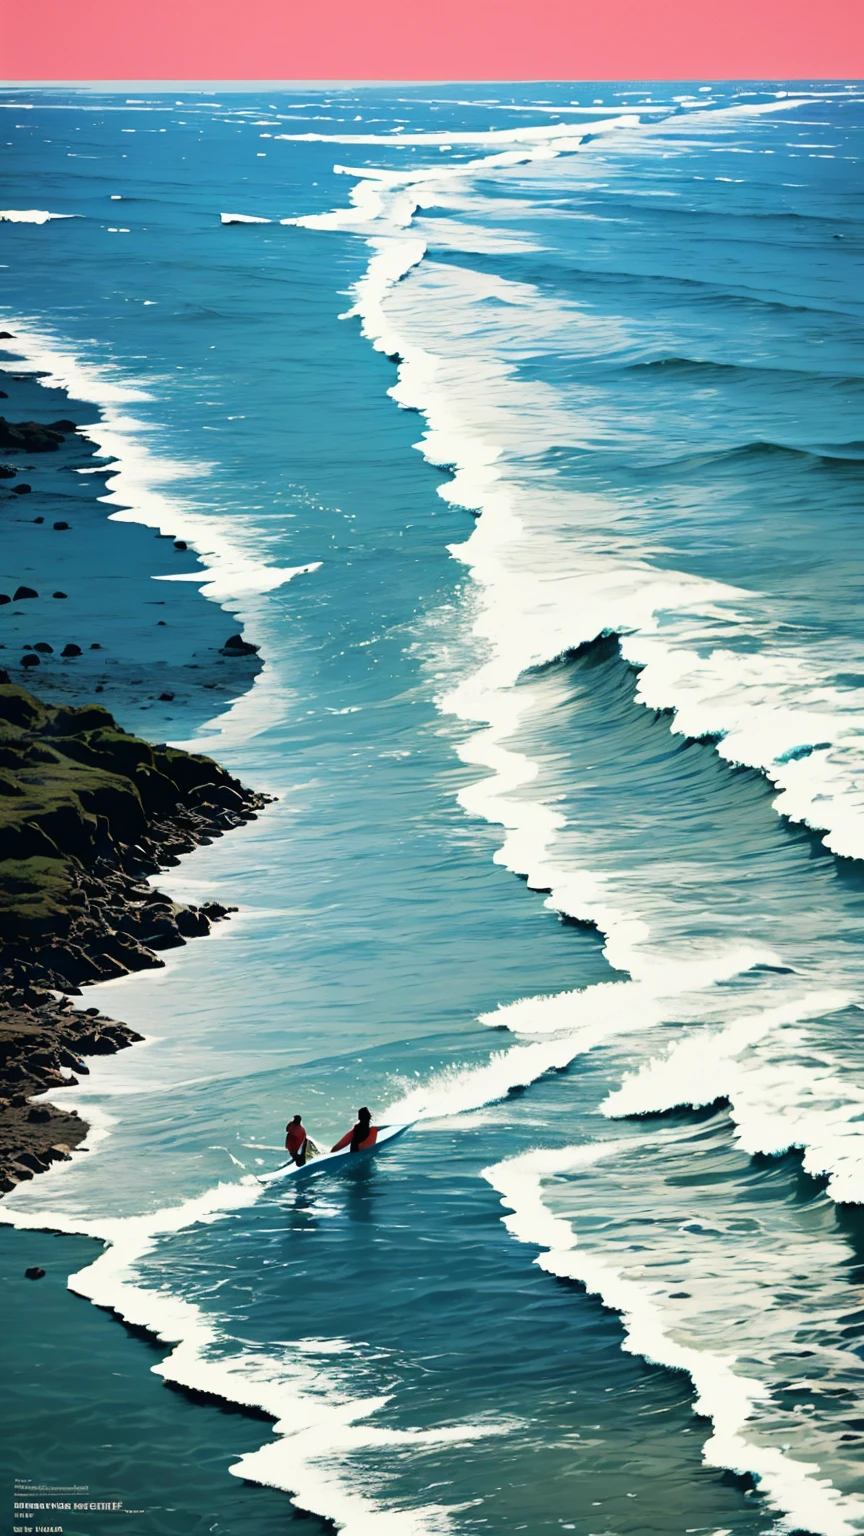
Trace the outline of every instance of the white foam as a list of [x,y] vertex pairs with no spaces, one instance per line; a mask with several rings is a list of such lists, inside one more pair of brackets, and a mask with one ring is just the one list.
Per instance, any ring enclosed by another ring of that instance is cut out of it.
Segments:
[[275,590],[293,580],[296,576],[317,571],[321,566],[321,561],[293,567],[266,566],[256,561],[237,556],[233,561],[224,561],[216,568],[206,572],[176,573],[154,576],[154,580],[168,582],[191,582],[199,584],[202,594],[216,602],[222,603],[254,593],[259,594]]
[[[578,141],[582,137],[577,126],[571,123],[559,124],[545,123],[529,127],[515,125],[505,128],[480,131],[458,131],[388,134],[328,133],[279,134],[273,137],[296,142],[329,142],[341,144],[380,145],[388,148],[406,146],[425,148],[451,147],[455,145],[494,147],[507,143],[528,144],[550,144],[562,139]],[[630,112],[613,118],[606,114],[603,121],[590,124],[590,132],[595,133],[611,125],[629,127],[638,126],[640,119],[638,113]],[[441,174],[439,167],[431,173],[436,177]]]
[[0,221],[18,223],[43,224],[49,221],[75,217],[75,215],[54,213],[49,211],[32,209],[25,210],[6,209],[8,210],[0,210]]
[[739,1144],[749,1154],[779,1156],[795,1147],[803,1150],[803,1168],[815,1178],[828,1177],[827,1194],[836,1201],[864,1203],[864,1091],[848,1079],[829,1055],[815,1049],[805,1030],[796,1027],[808,1019],[821,1018],[855,1003],[853,994],[831,991],[809,993],[796,1001],[741,1018],[716,1033],[702,1031],[671,1044],[664,1056],[646,1063],[606,1099],[600,1110],[609,1117],[651,1114],[686,1105],[697,1108],[722,1098],[728,1101]]
[[[438,494],[453,504],[481,513],[470,538],[450,551],[470,569],[473,586],[473,637],[481,664],[440,698],[441,708],[475,729],[456,749],[464,762],[485,771],[457,797],[466,811],[506,830],[496,861],[527,879],[529,887],[546,892],[549,908],[599,928],[610,965],[632,977],[632,995],[614,986],[579,995],[524,1000],[493,1018],[522,1033],[557,1033],[555,1042],[499,1053],[481,1068],[456,1068],[400,1099],[399,1114],[444,1115],[474,1109],[571,1059],[593,1041],[629,1032],[628,1006],[641,1027],[670,1018],[699,1019],[700,1008],[721,1013],[713,984],[758,964],[777,965],[782,959],[757,942],[750,949],[703,940],[669,944],[628,897],[626,872],[614,877],[561,862],[555,851],[566,820],[558,808],[523,793],[537,776],[537,765],[509,744],[537,700],[526,673],[603,634],[619,633],[625,658],[643,667],[636,697],[650,709],[675,709],[673,728],[693,737],[724,729],[720,751],[731,760],[761,767],[784,791],[777,809],[803,818],[827,815],[824,755],[789,757],[804,742],[823,739],[839,696],[827,697],[805,663],[785,671],[788,657],[749,657],[712,647],[706,655],[686,643],[691,633],[739,622],[754,594],[678,571],[659,569],[639,552],[612,554],[602,524],[615,513],[596,498],[569,497],[562,507],[542,482],[521,486],[506,456],[573,440],[566,406],[547,385],[517,383],[506,357],[533,346],[546,327],[592,325],[579,311],[548,306],[531,286],[430,264],[410,229],[416,208],[447,200],[456,177],[502,167],[497,156],[459,168],[359,169],[351,207],[295,222],[365,233],[371,254],[351,310],[376,348],[400,359],[395,401],[423,413],[427,424],[419,447],[428,460],[453,472]],[[744,114],[789,108],[789,98],[780,103],[748,104],[687,115],[686,131]],[[503,317],[496,330],[477,302],[493,296]],[[848,711],[849,751],[860,728],[856,700]],[[631,140],[642,143],[658,129],[650,124]],[[602,132],[624,124],[606,118]]]
[[387,1408],[388,1395],[359,1396],[346,1372],[326,1371],[323,1360],[354,1355],[347,1340],[304,1340],[268,1352],[228,1352],[217,1322],[196,1305],[162,1287],[154,1290],[142,1283],[138,1265],[164,1240],[196,1224],[220,1221],[248,1207],[263,1195],[263,1186],[249,1175],[235,1184],[221,1184],[186,1202],[148,1215],[92,1221],[59,1213],[15,1210],[15,1193],[0,1206],[0,1221],[25,1230],[45,1230],[89,1236],[106,1244],[104,1251],[93,1263],[68,1279],[70,1289],[172,1347],[167,1358],[151,1368],[168,1382],[242,1406],[260,1409],[274,1418],[273,1439],[242,1457],[228,1469],[236,1476],[285,1490],[300,1508],[337,1522],[346,1536],[447,1536],[452,1526],[447,1508],[434,1502],[409,1511],[390,1511],[369,1485],[371,1478],[352,1468],[351,1457],[365,1451],[464,1443],[509,1432],[513,1420],[500,1418],[424,1430],[395,1430],[368,1422]]
[[79,430],[95,444],[97,455],[113,461],[100,500],[113,509],[108,515],[115,521],[133,522],[182,536],[197,553],[203,568],[200,572],[155,576],[154,580],[197,580],[205,596],[220,603],[271,591],[300,576],[320,569],[320,561],[292,567],[276,567],[261,561],[255,539],[226,519],[200,510],[177,489],[183,481],[205,475],[208,465],[171,459],[165,452],[152,452],[148,444],[154,427],[125,413],[123,407],[155,399],[153,393],[122,378],[118,370],[107,365],[82,361],[73,351],[32,323],[8,317],[6,322],[14,332],[12,339],[0,340],[0,349],[14,354],[16,369],[39,374],[42,385],[66,389],[72,397],[98,405],[101,419]]
[[764,1383],[737,1370],[735,1357],[683,1344],[673,1334],[672,1321],[648,1286],[626,1277],[617,1266],[581,1249],[571,1223],[550,1213],[543,1200],[544,1181],[557,1175],[576,1173],[625,1150],[628,1144],[612,1142],[547,1151],[530,1152],[484,1169],[483,1174],[513,1214],[503,1220],[515,1239],[544,1249],[534,1262],[553,1275],[577,1281],[620,1315],[626,1333],[625,1350],[667,1368],[689,1374],[695,1390],[694,1412],[711,1419],[714,1428],[702,1451],[707,1465],[753,1475],[761,1492],[782,1516],[780,1530],[805,1530],[817,1536],[857,1536],[864,1520],[864,1498],[843,1495],[814,1465],[747,1438],[747,1431],[757,1404],[763,1410],[771,1395]]
[[[413,1087],[387,1107],[388,1120],[442,1119],[474,1110],[504,1098],[513,1089],[527,1087],[550,1071],[561,1071],[579,1056],[607,1043],[652,1030],[665,1019],[698,1017],[711,1007],[710,988],[733,978],[757,963],[772,963],[767,952],[741,948],[721,957],[647,967],[645,980],[605,983],[570,992],[521,999],[480,1017],[483,1024],[533,1036],[554,1035],[554,1039],[513,1046],[495,1053],[482,1066],[457,1064]],[[724,1005],[715,998],[714,1007]]]
[[273,222],[270,218],[228,213],[223,212],[220,216],[221,224],[226,225],[249,224],[269,224]]

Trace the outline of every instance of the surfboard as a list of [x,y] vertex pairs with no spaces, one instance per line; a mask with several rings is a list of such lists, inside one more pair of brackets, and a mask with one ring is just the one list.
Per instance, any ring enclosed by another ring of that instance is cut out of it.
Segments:
[[349,1159],[352,1165],[362,1158],[366,1158],[376,1153],[411,1128],[411,1123],[406,1124],[379,1126],[376,1142],[370,1148],[352,1153],[349,1146],[337,1152],[312,1158],[300,1166],[290,1161],[267,1173],[256,1175],[260,1183],[269,1184],[299,1178],[320,1172],[336,1171]]

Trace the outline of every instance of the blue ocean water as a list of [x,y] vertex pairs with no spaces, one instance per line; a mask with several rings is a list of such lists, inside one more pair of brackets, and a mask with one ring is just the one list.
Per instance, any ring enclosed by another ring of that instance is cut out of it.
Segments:
[[[253,687],[205,726],[180,701],[169,727],[279,799],[259,821],[185,860],[161,885],[236,901],[240,912],[210,941],[170,953],[166,969],[98,988],[99,1005],[144,1032],[147,1045],[96,1065],[86,1085],[59,1094],[93,1123],[92,1150],[2,1202],[10,1253],[67,1251],[73,1297],[51,1291],[43,1326],[75,1395],[48,1416],[27,1376],[30,1337],[11,1344],[17,1392],[6,1440],[15,1475],[98,1482],[144,1504],[136,1530],[277,1530],[295,1508],[347,1532],[795,1533],[841,1536],[864,1530],[861,1273],[864,778],[860,518],[862,478],[861,90],[810,85],[431,87],[128,98],[85,91],[4,93],[7,216],[0,224],[8,356],[101,409],[93,440],[116,460],[105,511],[179,535],[201,554],[203,596],[235,613],[266,662]],[[285,1119],[297,1110],[324,1144],[342,1132],[360,1102],[415,1129],[379,1159],[293,1189],[260,1186],[251,1175],[277,1164]],[[145,1363],[128,1355],[120,1429],[109,1375],[126,1339],[106,1318],[97,1339],[84,1296],[162,1341],[154,1371],[172,1385],[169,1435]],[[140,730],[139,705],[119,700],[118,717]],[[217,1417],[214,1402],[275,1421]],[[168,612],[190,589],[162,582]]]

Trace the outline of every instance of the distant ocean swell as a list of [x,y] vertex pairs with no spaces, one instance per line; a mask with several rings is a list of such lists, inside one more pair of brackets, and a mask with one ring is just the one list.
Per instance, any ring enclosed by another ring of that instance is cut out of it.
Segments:
[[[466,811],[506,829],[497,860],[547,896],[547,907],[600,929],[611,966],[632,978],[571,994],[523,1000],[488,1016],[485,1022],[548,1040],[497,1052],[483,1068],[454,1068],[408,1093],[391,1108],[395,1117],[438,1117],[475,1109],[568,1063],[595,1044],[672,1019],[702,1025],[706,1016],[721,1026],[706,1039],[703,1027],[630,1075],[602,1108],[605,1116],[658,1114],[673,1108],[726,1101],[743,1150],[775,1156],[800,1147],[806,1168],[837,1201],[864,1201],[863,1096],[824,1055],[814,1076],[811,1043],[801,1025],[858,1004],[860,990],[814,990],[799,979],[792,1002],[764,974],[794,970],[773,949],[701,941],[676,955],[635,910],[619,906],[622,882],[556,862],[554,847],[567,819],[541,799],[519,794],[537,777],[537,764],[510,744],[533,705],[529,674],[603,636],[617,636],[622,659],[636,671],[635,703],[670,716],[670,729],[682,737],[710,741],[729,764],[754,768],[779,790],[775,811],[824,834],[825,847],[852,859],[864,856],[864,804],[859,779],[864,690],[832,687],[818,658],[778,640],[754,593],[658,566],[651,558],[613,556],[594,532],[600,506],[570,493],[566,518],[542,480],[528,483],[513,451],[529,437],[534,459],[566,442],[573,425],[547,384],[525,385],[495,348],[496,328],[478,306],[488,297],[503,305],[502,336],[518,326],[520,309],[542,328],[544,298],[524,285],[434,263],[409,228],[420,208],[447,207],[449,177],[494,168],[499,156],[446,174],[356,170],[351,209],[295,222],[365,235],[372,254],[353,309],[372,344],[399,365],[393,399],[426,419],[420,449],[429,462],[453,474],[438,494],[479,516],[471,537],[451,552],[469,567],[478,598],[474,632],[481,664],[441,699],[441,709],[475,728],[459,755],[487,774],[458,797]],[[753,1474],[786,1528],[850,1536],[864,1521],[864,1501],[842,1493],[811,1464],[760,1441],[757,1420],[771,1421],[775,1406],[766,1379],[749,1379],[721,1355],[675,1342],[679,1320],[603,1256],[582,1253],[573,1229],[544,1206],[544,1178],[590,1169],[620,1148],[602,1140],[597,1146],[531,1153],[485,1171],[514,1213],[506,1223],[517,1239],[549,1249],[536,1261],[555,1274],[578,1280],[623,1315],[629,1350],[692,1376],[699,1410],[714,1421],[705,1462]],[[469,203],[453,242],[465,251],[507,251],[507,238],[470,224]],[[696,359],[661,358],[642,360],[635,368],[711,369]],[[814,446],[816,456],[857,458],[857,443]],[[537,158],[579,149],[563,135],[536,147]],[[717,636],[736,630],[752,649],[717,645]],[[766,442],[724,452],[766,453],[790,451]],[[735,1001],[722,988],[731,978],[748,984]],[[598,124],[602,132],[636,129],[631,120]],[[444,314],[455,342],[438,351]],[[849,1257],[835,1246],[830,1263]]]
[[[472,576],[474,668],[441,695],[440,709],[471,729],[459,755],[485,775],[459,795],[465,812],[505,829],[496,860],[544,894],[550,910],[597,927],[618,980],[570,993],[522,999],[483,1018],[521,1038],[477,1068],[454,1065],[391,1103],[388,1117],[442,1118],[482,1107],[609,1042],[650,1031],[662,1022],[698,1027],[637,1066],[600,1108],[606,1118],[656,1115],[724,1100],[744,1152],[778,1155],[795,1145],[836,1201],[864,1201],[863,1098],[825,1050],[815,1071],[808,1023],[859,1005],[857,987],[798,973],[773,942],[663,932],[661,898],[646,917],[641,889],[620,872],[593,868],[589,842],[581,862],[560,853],[569,818],[536,786],[541,766],[517,740],[543,702],[535,673],[602,636],[618,636],[622,661],[635,672],[635,703],[671,714],[671,731],[684,738],[710,739],[727,763],[753,767],[777,788],[777,812],[825,834],[826,847],[849,858],[864,857],[864,797],[857,764],[864,690],[832,687],[816,655],[776,642],[752,592],[656,565],[639,547],[612,556],[597,533],[598,503],[527,481],[513,446],[520,433],[538,456],[567,440],[573,420],[549,385],[526,386],[496,348],[480,307],[488,298],[507,305],[507,326],[523,307],[542,317],[542,298],[525,286],[435,265],[411,226],[421,208],[447,204],[447,187],[469,174],[570,154],[598,133],[651,134],[629,113],[585,130],[473,135],[485,148],[514,147],[448,170],[356,172],[350,208],[291,222],[364,234],[373,252],[353,309],[374,346],[399,363],[393,399],[426,418],[421,450],[428,461],[453,473],[440,495],[479,516],[472,536],[452,551]],[[349,1533],[437,1536],[452,1527],[445,1508],[390,1511],[335,1466],[340,1455],[361,1447],[507,1434],[507,1420],[408,1434],[366,1424],[387,1398],[352,1399],[338,1376],[339,1341],[327,1341],[311,1372],[303,1349],[287,1350],[279,1372],[272,1356],[226,1355],[223,1338],[193,1306],[137,1285],[135,1262],[162,1238],[198,1221],[218,1221],[256,1200],[260,1186],[245,1179],[177,1208],[91,1230],[111,1247],[74,1281],[76,1290],[177,1346],[159,1369],[171,1381],[273,1414],[277,1438],[234,1466],[235,1474],[290,1490],[298,1506],[334,1520]],[[484,1170],[512,1214],[504,1219],[514,1238],[542,1250],[536,1262],[554,1275],[579,1282],[622,1316],[629,1351],[692,1377],[699,1411],[714,1423],[704,1454],[709,1465],[753,1473],[785,1529],[851,1536],[864,1522],[863,1501],[841,1494],[817,1466],[776,1447],[770,1357],[759,1376],[736,1370],[727,1350],[681,1344],[681,1315],[599,1249],[577,1239],[574,1224],[551,1208],[561,1181],[592,1181],[590,1200],[601,1200],[605,1166],[625,1159],[634,1143],[607,1139],[601,1125],[596,1145],[534,1151]],[[263,590],[312,567],[259,572],[250,552],[219,549],[208,596]],[[458,249],[502,251],[505,238],[463,218],[451,235]],[[474,347],[438,348],[436,325],[442,312],[467,324]],[[12,1204],[0,1216],[22,1226],[80,1230],[61,1215],[18,1213]],[[680,1132],[648,1122],[646,1140],[673,1159],[679,1152]],[[780,1236],[777,1289],[793,1275],[796,1256]],[[827,1273],[843,1265],[848,1252],[837,1240],[820,1251]],[[710,1296],[711,1275],[694,1260],[694,1295]],[[767,643],[758,654],[719,641],[730,634]],[[392,138],[354,135],[348,141],[392,144]],[[638,366],[678,367],[678,359],[657,359]],[[250,222],[249,215],[223,215],[223,222]],[[299,1403],[307,1428],[294,1433]],[[687,1241],[673,1222],[672,1245]],[[421,134],[417,146],[443,147]],[[550,304],[547,325],[561,321]]]

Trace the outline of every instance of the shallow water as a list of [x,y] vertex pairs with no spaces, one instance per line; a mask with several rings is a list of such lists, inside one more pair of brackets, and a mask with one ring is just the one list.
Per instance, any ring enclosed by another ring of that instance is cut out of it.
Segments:
[[[168,727],[279,799],[259,821],[187,859],[162,885],[234,901],[240,912],[207,943],[171,952],[164,970],[100,987],[99,1004],[149,1037],[61,1095],[93,1121],[92,1149],[2,1203],[10,1261],[66,1240],[35,1235],[42,1225],[109,1243],[69,1257],[72,1289],[162,1338],[158,1376],[276,1421],[219,1420],[204,1495],[197,1444],[214,1409],[171,1395],[174,1517],[149,1508],[144,1529],[243,1529],[298,1506],[349,1531],[757,1532],[773,1527],[838,1536],[864,1529],[860,1460],[862,1105],[860,556],[854,539],[861,487],[860,93],[815,85],[785,98],[776,91],[587,88],[580,112],[563,86],[467,103],[462,88],[140,101],[46,92],[7,112],[15,151],[6,204],[77,217],[0,224],[12,352],[102,412],[96,449],[118,456],[106,510],[186,540],[205,562],[204,595],[235,613],[266,662],[252,688],[209,724],[181,697]],[[291,1189],[258,1185],[296,1108],[322,1143],[342,1132],[358,1102],[416,1128],[380,1159]],[[108,1400],[100,1366],[87,1367],[63,1456],[93,1483],[124,1481],[97,1438]],[[117,1327],[72,1296],[38,1311],[59,1358],[78,1368],[64,1318],[86,1314],[100,1360],[129,1348]],[[123,1394],[129,1424],[153,1463],[166,1393],[130,1355]],[[22,1386],[15,1473],[43,1477],[57,1431]],[[140,543],[138,579],[171,573]],[[156,588],[191,612],[188,587]],[[101,527],[102,558],[126,529]]]

